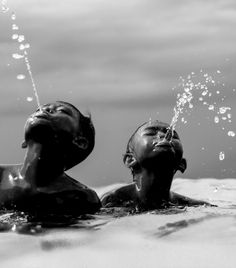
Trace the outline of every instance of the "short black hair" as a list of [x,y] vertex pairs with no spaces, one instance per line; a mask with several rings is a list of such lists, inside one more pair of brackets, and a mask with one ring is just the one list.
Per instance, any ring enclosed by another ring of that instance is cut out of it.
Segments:
[[67,149],[67,153],[64,165],[65,165],[65,170],[67,170],[78,164],[88,157],[88,156],[92,151],[94,147],[95,143],[95,129],[91,119],[91,115],[87,116],[84,116],[75,106],[70,103],[62,101],[55,101],[66,105],[67,105],[74,109],[78,114],[79,120],[79,126],[80,126],[78,131],[77,134],[78,137],[82,137],[81,136],[86,138],[88,142],[88,147],[85,149],[80,149],[79,147],[72,143],[71,144]]

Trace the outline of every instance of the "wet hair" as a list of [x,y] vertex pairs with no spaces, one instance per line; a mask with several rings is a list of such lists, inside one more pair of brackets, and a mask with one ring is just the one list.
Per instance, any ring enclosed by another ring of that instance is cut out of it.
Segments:
[[88,156],[92,151],[94,147],[95,143],[95,129],[91,119],[91,115],[87,116],[85,116],[73,105],[69,103],[62,101],[56,101],[56,102],[67,105],[68,106],[75,110],[78,114],[79,120],[79,128],[77,134],[76,132],[77,137],[75,137],[75,140],[79,138],[80,137],[84,137],[87,139],[88,143],[88,148],[84,149],[79,148],[76,144],[76,142],[72,142],[66,150],[66,156],[64,166],[65,164],[65,170],[67,170],[78,164],[88,157]]
[[126,148],[126,151],[124,155],[123,153],[123,161],[125,164],[125,161],[127,157],[132,155],[133,153],[133,151],[131,147],[132,142],[135,135],[141,127],[148,123],[149,122],[145,122],[139,126],[138,127],[131,136],[128,141]]

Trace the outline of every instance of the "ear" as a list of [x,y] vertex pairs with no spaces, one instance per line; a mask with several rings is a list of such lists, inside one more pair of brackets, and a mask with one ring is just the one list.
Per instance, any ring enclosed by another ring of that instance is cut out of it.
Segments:
[[179,164],[177,168],[177,170],[180,170],[182,174],[183,172],[184,174],[185,169],[186,171],[187,166],[187,162],[185,158],[182,158],[180,163]]
[[125,165],[129,168],[130,168],[134,167],[137,163],[137,161],[133,154],[131,153],[126,153],[123,158],[123,161]]
[[27,144],[25,140],[22,142],[21,148],[24,148],[22,149],[27,148]]
[[74,144],[80,149],[85,150],[87,149],[89,144],[88,140],[84,137],[79,137],[73,140],[73,144]]

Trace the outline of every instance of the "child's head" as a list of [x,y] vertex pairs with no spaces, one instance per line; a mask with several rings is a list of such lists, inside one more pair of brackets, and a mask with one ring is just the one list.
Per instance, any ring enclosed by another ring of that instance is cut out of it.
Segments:
[[81,162],[90,154],[94,147],[95,139],[95,130],[91,118],[85,116],[75,107],[69,103],[61,101],[58,101],[44,105],[29,117],[25,126],[25,141],[22,146],[26,148],[29,141],[35,141],[49,146],[53,144],[60,148],[63,153],[64,165],[65,170],[70,168]]
[[169,126],[168,124],[162,122],[155,120],[157,121],[152,121],[146,122],[137,128],[137,129],[132,135],[128,142],[126,152],[124,156],[123,160],[126,166],[130,168],[133,174],[139,172],[143,167],[150,170],[155,169],[161,170],[166,168],[173,169],[174,173],[179,169],[182,173],[186,168],[186,160],[182,158],[183,154],[183,148],[180,140],[178,135],[175,130],[170,142],[164,139],[166,133]]

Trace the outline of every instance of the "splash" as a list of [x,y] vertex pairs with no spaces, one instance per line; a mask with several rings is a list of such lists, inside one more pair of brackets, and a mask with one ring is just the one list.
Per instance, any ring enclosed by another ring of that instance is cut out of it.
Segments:
[[219,160],[221,160],[221,161],[225,159],[225,153],[223,151],[219,153]]
[[[170,126],[166,134],[165,139],[170,141],[173,135],[176,125],[179,120],[185,124],[187,123],[186,116],[191,114],[191,111],[194,106],[192,102],[194,98],[208,108],[209,112],[214,113],[213,122],[221,126],[220,122],[224,122],[230,124],[232,121],[231,107],[224,105],[220,105],[220,103],[224,103],[226,96],[222,96],[221,92],[221,88],[224,88],[224,84],[219,82],[207,73],[204,73],[202,69],[197,75],[193,72],[186,77],[187,78],[180,77],[180,82],[177,87],[173,88],[173,90],[177,89],[183,92],[177,94],[177,99],[176,104],[174,108],[174,115],[171,121]],[[235,132],[227,127],[223,126],[221,130],[226,131],[228,137],[235,137]],[[225,153],[220,151],[219,158],[221,161],[225,159]],[[219,69],[216,72],[216,76],[222,73]],[[235,92],[235,89],[232,90]],[[217,103],[216,98],[218,101]]]
[[[12,36],[12,40],[16,41],[19,43],[19,47],[20,53],[17,52],[12,54],[12,57],[17,60],[22,59],[24,59],[25,64],[30,78],[34,94],[38,108],[41,109],[40,107],[41,107],[38,93],[34,79],[32,72],[32,70],[27,50],[27,49],[31,48],[29,43],[23,43],[25,40],[25,36],[22,34],[18,33],[19,29],[19,27],[16,23],[16,15],[13,11],[11,14],[12,25],[12,29],[13,33]],[[8,6],[7,5],[7,0],[2,0],[1,2],[2,12],[5,13],[9,11],[10,10]],[[18,74],[17,77],[18,80],[22,80],[26,78],[24,74]],[[27,101],[31,101],[34,99],[31,97],[27,97]]]

